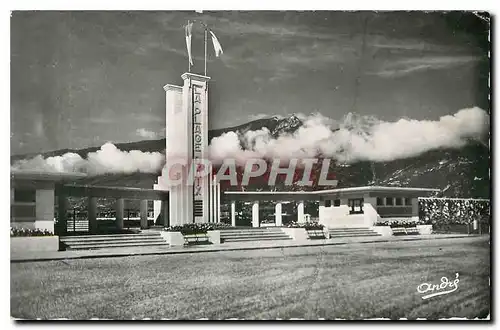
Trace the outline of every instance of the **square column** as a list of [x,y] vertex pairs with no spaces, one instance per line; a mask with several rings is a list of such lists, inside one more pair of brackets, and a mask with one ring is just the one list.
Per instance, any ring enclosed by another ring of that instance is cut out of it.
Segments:
[[163,216],[161,224],[165,227],[167,227],[175,225],[175,224],[172,223],[173,219],[170,217],[169,210],[169,200],[163,200],[161,204],[162,204],[162,212],[164,216]]
[[118,198],[120,199],[116,199],[115,206],[116,216],[115,221],[116,229],[121,230],[124,228],[124,199],[122,198]]
[[221,210],[220,195],[221,191],[220,188],[220,184],[221,183],[217,182],[216,188],[216,222],[219,223],[220,223],[220,213],[221,215],[220,208]]
[[148,228],[148,200],[141,200],[140,203],[140,225],[141,229],[145,229]]
[[252,206],[252,227],[258,227],[260,226],[259,219],[259,202],[255,200]]
[[231,224],[234,228],[236,225],[236,203],[233,199],[233,201],[231,201]]
[[299,223],[303,223],[305,222],[304,211],[304,203],[305,202],[301,201],[297,204],[297,222]]
[[418,221],[419,217],[419,206],[418,197],[413,197],[411,198],[412,214],[412,220],[414,221]]
[[215,210],[215,188],[214,179],[210,180],[209,181],[209,191],[210,189],[209,198],[209,221],[210,223],[215,222],[215,215],[216,217]]
[[36,193],[35,220],[35,228],[43,230],[47,230],[54,233],[54,208],[55,194],[54,189],[37,189]]
[[159,200],[154,200],[153,203],[153,212],[154,222],[156,223],[158,222],[159,224],[158,218],[161,214],[161,210],[162,202]]
[[282,226],[282,204],[281,202],[277,202],[275,206],[275,225],[278,227]]
[[57,234],[61,236],[63,236],[67,234],[67,213],[68,205],[67,196],[61,192],[58,195],[58,225]]
[[90,233],[94,233],[98,231],[97,220],[97,197],[88,197],[87,209],[88,213],[89,231]]

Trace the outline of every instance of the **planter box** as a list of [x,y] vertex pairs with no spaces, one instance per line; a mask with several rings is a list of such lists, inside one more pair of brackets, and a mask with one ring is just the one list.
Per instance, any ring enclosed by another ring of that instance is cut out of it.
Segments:
[[198,243],[207,242],[213,244],[220,244],[220,231],[217,230],[213,231],[209,231],[205,234],[206,233],[184,235],[180,232],[172,232],[162,231],[161,235],[166,241],[170,246],[184,246],[187,242],[188,244],[193,243]]
[[183,237],[185,241],[188,245],[199,244],[205,244],[210,243],[209,241],[209,237],[207,233],[197,233],[195,234],[188,234],[184,235],[183,233]]
[[208,231],[207,234],[209,238],[209,242],[213,244],[221,244],[220,233],[220,231],[218,230],[214,230],[212,231]]
[[309,237],[305,228],[281,228],[285,234],[286,234],[292,238],[294,240],[307,240],[310,238]]
[[374,226],[370,228],[377,233],[383,236],[392,236],[393,234],[392,230],[390,226]]
[[10,243],[11,253],[26,252],[56,251],[60,250],[59,249],[59,236],[33,236],[29,237],[11,237]]
[[326,235],[325,231],[322,229],[315,229],[313,230],[307,230],[308,238],[311,239],[323,239],[328,238]]
[[417,225],[416,227],[419,232],[420,235],[428,235],[432,234],[432,225]]
[[184,246],[185,242],[183,235],[179,232],[175,232],[161,231],[161,235],[164,240],[171,246]]

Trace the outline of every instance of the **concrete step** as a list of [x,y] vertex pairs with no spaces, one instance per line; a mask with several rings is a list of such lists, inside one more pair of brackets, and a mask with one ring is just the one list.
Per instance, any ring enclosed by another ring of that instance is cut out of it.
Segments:
[[366,230],[362,231],[329,231],[329,233],[333,235],[338,234],[358,234],[371,233],[375,233],[374,231]]
[[162,237],[159,232],[142,232],[144,233],[132,234],[124,234],[92,235],[71,236],[61,237],[61,242],[65,244],[67,250],[84,250],[91,249],[114,248],[140,246],[168,246],[167,242]]
[[272,232],[254,233],[249,232],[233,233],[228,233],[222,234],[221,232],[221,237],[236,236],[259,236],[279,235],[285,235],[284,232],[280,231],[278,232]]
[[274,232],[272,233],[281,232],[283,231],[279,228],[275,228],[277,229],[264,229],[244,230],[222,230],[220,231],[221,235],[227,234],[240,233],[250,233],[254,234],[265,233]]
[[157,237],[157,236],[161,237],[160,232],[146,232],[148,233],[128,234],[116,234],[94,235],[89,235],[67,236],[63,236],[62,235],[61,240],[86,239],[91,238],[93,239],[98,238],[116,238],[118,237],[123,238],[144,237]]
[[339,227],[337,228],[330,228],[328,229],[330,237],[331,238],[354,237],[361,237],[378,236],[382,236],[368,227]]
[[287,238],[290,236],[283,234],[275,234],[273,235],[264,235],[266,236],[260,235],[244,235],[230,236],[226,236],[220,238],[223,240],[233,239],[246,238],[265,239],[279,238],[283,237]]
[[364,237],[377,236],[381,236],[380,234],[373,232],[375,233],[371,233],[355,234],[348,234],[334,235],[330,235],[330,238],[334,238],[351,237]]
[[292,239],[290,237],[285,235],[286,236],[272,237],[243,237],[224,239],[223,242],[231,242],[248,241],[252,241],[271,240],[288,240]]
[[334,228],[330,228],[327,230],[332,231],[362,231],[371,230],[370,228],[366,227],[338,227]]
[[160,237],[156,238],[140,239],[117,239],[109,240],[111,239],[103,240],[91,240],[89,239],[77,241],[63,241],[66,245],[73,246],[92,245],[107,244],[111,244],[134,243],[147,243],[149,242],[154,243],[161,242],[165,242],[165,240]]
[[155,246],[170,246],[164,241],[162,242],[155,242],[139,243],[133,242],[129,243],[111,244],[96,244],[74,245],[67,247],[67,250],[81,250],[98,249],[113,248],[132,247]]
[[142,239],[150,239],[161,238],[161,235],[118,235],[114,236],[94,235],[84,235],[80,236],[76,235],[78,236],[69,236],[63,237],[62,236],[61,241],[67,241],[71,242],[71,241],[94,240],[116,240],[125,239],[129,240]]

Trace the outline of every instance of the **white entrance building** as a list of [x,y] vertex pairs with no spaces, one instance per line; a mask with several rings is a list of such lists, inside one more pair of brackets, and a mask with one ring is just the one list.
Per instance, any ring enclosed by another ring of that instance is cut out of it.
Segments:
[[[208,87],[209,77],[187,72],[182,75],[183,86],[172,85],[168,84],[164,88],[166,95],[166,166],[154,187],[155,190],[169,191],[168,215],[163,213],[162,217],[168,217],[168,221],[162,222],[173,226],[191,223],[211,223],[220,221],[220,186],[212,175],[206,175],[202,178],[197,178],[193,175],[193,180],[189,179],[187,175],[190,171],[205,170],[203,160],[208,159],[208,116],[209,112],[208,105]],[[155,201],[154,208],[154,216],[156,220],[166,208],[161,201]],[[169,184],[177,178],[176,171],[182,171],[183,175],[189,181],[176,184]]]

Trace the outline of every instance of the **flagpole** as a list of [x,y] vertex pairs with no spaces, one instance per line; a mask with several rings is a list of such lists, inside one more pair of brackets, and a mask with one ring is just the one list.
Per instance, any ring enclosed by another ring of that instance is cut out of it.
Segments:
[[[188,72],[190,72],[191,68],[191,60],[188,54]],[[187,29],[189,29],[190,20],[188,20],[188,24],[186,28]]]
[[205,51],[204,60],[204,75],[207,76],[207,27],[205,26],[204,44],[204,53]]

